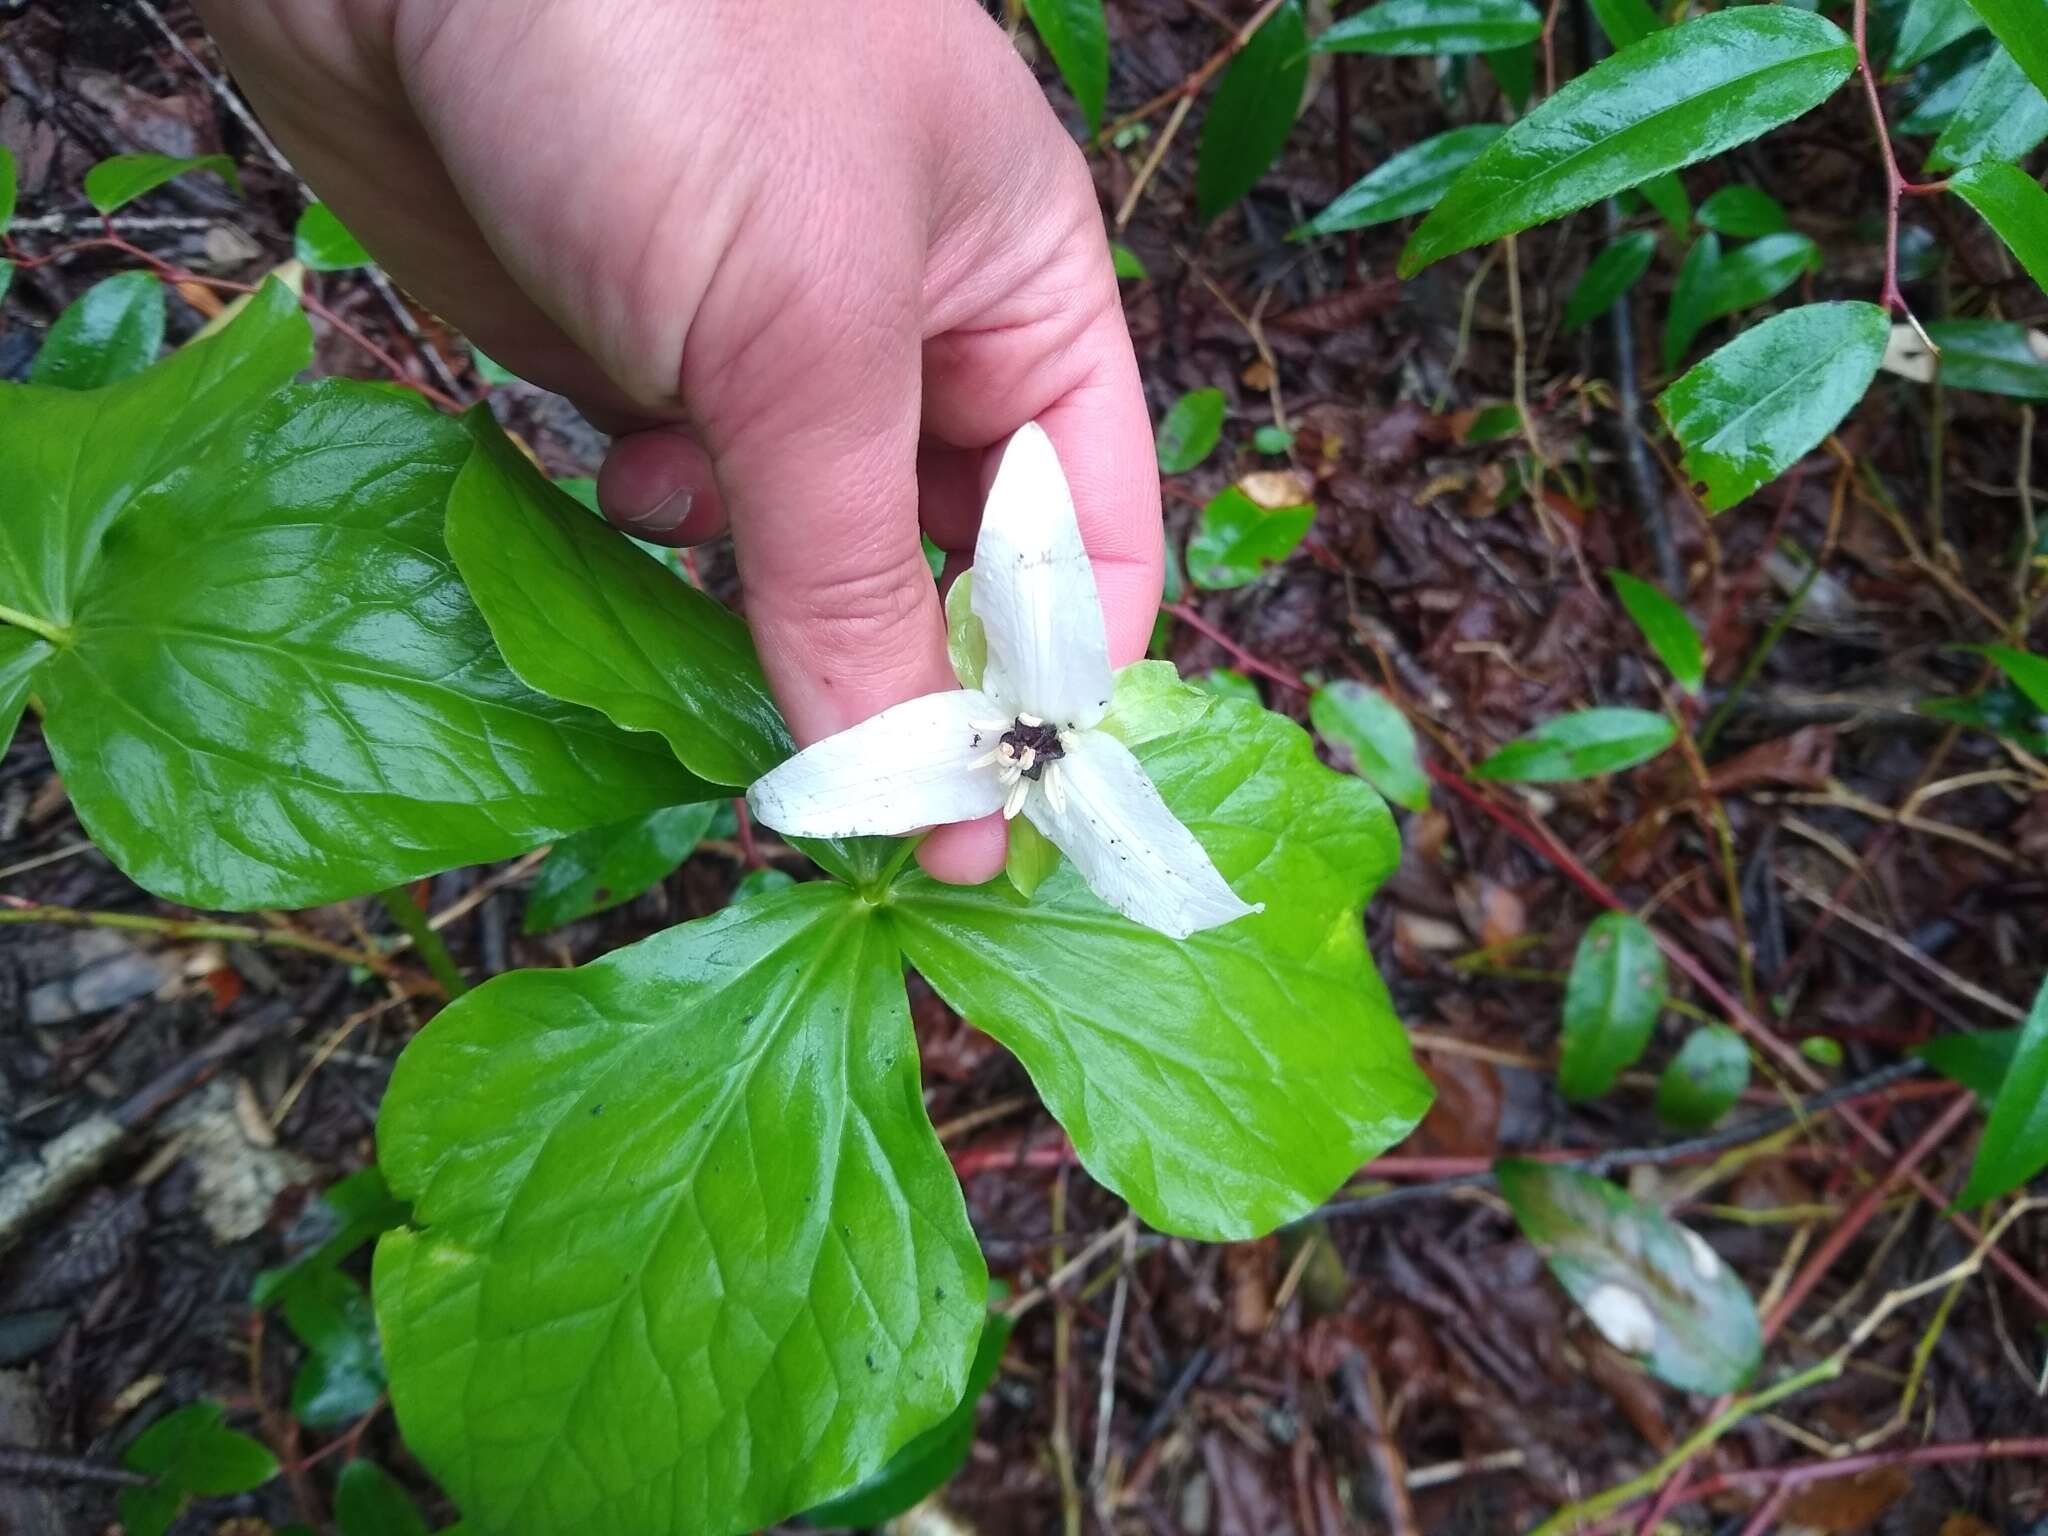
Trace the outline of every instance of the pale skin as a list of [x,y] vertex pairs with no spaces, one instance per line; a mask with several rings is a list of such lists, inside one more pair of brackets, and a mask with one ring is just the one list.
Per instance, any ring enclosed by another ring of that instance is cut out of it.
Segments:
[[[197,0],[243,88],[306,180],[409,291],[520,375],[567,395],[614,438],[598,481],[607,516],[641,537],[681,546],[732,533],[749,617],[770,682],[800,744],[824,738],[898,702],[954,686],[920,528],[960,567],[972,553],[992,450],[1028,421],[1042,423],[1064,464],[1103,605],[1113,665],[1142,656],[1162,585],[1159,492],[1152,433],[1088,169],[1009,40],[974,0],[284,0]],[[1002,867],[1005,826],[997,817],[934,830],[918,857],[940,879],[979,882]]]

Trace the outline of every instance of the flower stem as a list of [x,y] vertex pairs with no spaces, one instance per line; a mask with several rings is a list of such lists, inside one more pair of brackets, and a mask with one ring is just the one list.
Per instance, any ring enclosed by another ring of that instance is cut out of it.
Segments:
[[440,935],[430,924],[425,913],[405,885],[397,885],[378,892],[378,900],[403,932],[411,939],[415,949],[451,1002],[471,989]]

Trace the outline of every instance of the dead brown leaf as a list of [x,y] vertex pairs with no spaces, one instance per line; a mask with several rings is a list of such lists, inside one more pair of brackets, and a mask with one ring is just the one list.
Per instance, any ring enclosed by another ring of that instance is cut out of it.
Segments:
[[1890,1464],[1854,1476],[1818,1483],[1794,1495],[1783,1508],[1784,1524],[1838,1536],[1866,1529],[1906,1496],[1913,1482],[1909,1469]]
[[1716,795],[1734,794],[1763,785],[1822,788],[1832,775],[1835,740],[1834,728],[1810,724],[1788,736],[1761,743],[1716,766],[1709,775],[1709,786]]

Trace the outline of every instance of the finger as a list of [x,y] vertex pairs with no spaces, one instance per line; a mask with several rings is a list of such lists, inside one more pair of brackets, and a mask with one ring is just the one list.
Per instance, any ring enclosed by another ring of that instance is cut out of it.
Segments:
[[598,499],[605,516],[624,531],[649,542],[679,546],[700,543],[725,531],[728,520],[709,454],[695,436],[680,426],[659,426],[617,437],[609,448],[597,482]]

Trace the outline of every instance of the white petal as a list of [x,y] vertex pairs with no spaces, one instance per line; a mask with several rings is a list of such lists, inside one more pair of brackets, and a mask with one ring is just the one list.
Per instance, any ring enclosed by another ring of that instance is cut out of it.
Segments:
[[1036,424],[1021,428],[1008,443],[983,512],[973,568],[972,607],[985,628],[989,660],[982,686],[1011,713],[1028,711],[1065,729],[1093,726],[1104,714],[1113,691],[1102,612],[1091,565],[1081,539],[1070,492],[1050,439]]
[[930,826],[980,818],[1001,808],[1005,796],[994,766],[969,767],[997,744],[984,723],[997,710],[980,690],[953,690],[909,700],[806,748],[759,779],[746,794],[755,818],[785,835],[819,837],[905,834]]
[[1057,766],[1064,807],[1055,810],[1044,792],[1031,794],[1024,809],[1032,823],[1067,855],[1095,895],[1124,916],[1177,939],[1263,909],[1243,902],[1232,891],[1192,833],[1173,815],[1135,757],[1119,742],[1101,731],[1074,732]]

